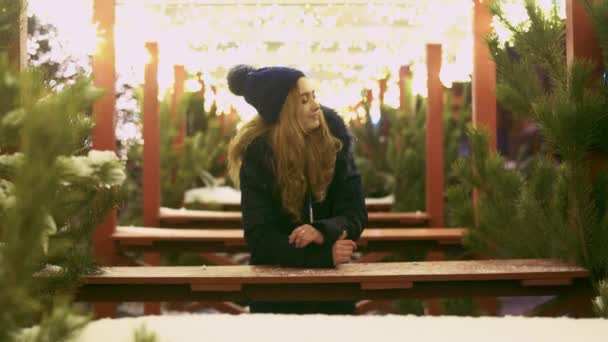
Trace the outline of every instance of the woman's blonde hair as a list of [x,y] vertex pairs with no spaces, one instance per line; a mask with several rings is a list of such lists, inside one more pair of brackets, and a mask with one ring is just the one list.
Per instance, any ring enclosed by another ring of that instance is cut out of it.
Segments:
[[323,115],[320,115],[320,127],[309,133],[305,132],[297,114],[298,102],[300,97],[297,87],[293,87],[290,91],[283,106],[277,123],[273,125],[268,125],[258,116],[244,125],[230,143],[228,151],[228,166],[229,174],[234,183],[238,185],[240,169],[243,155],[247,147],[255,138],[262,136],[268,140],[273,152],[273,169],[275,177],[275,184],[279,189],[282,205],[295,220],[302,221],[301,214],[307,190],[311,191],[316,201],[321,201],[325,198],[327,189],[333,177],[337,153],[342,147],[341,141],[332,135]]

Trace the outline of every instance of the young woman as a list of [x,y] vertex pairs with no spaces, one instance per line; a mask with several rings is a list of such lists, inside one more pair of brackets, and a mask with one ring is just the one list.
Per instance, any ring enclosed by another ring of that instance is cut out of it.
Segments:
[[[241,203],[246,241],[251,253],[251,264],[311,268],[333,267],[350,261],[358,239],[368,221],[360,175],[355,165],[352,153],[352,139],[345,124],[335,111],[319,105],[313,86],[301,71],[284,67],[271,67],[256,69],[242,64],[231,69],[228,75],[229,90],[242,97],[258,111],[258,116],[243,126],[231,142],[228,153],[230,174],[234,182],[241,185]],[[353,314],[354,302],[251,302],[250,312]]]

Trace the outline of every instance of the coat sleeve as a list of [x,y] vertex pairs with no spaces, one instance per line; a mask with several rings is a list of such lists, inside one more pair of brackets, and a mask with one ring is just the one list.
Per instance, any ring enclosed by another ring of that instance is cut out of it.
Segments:
[[336,162],[334,177],[331,187],[332,189],[332,217],[316,220],[311,224],[316,228],[324,235],[325,244],[332,245],[339,237],[343,231],[347,231],[347,238],[354,241],[358,240],[364,228],[367,224],[368,216],[362,186],[361,177],[355,164],[353,154],[349,148],[339,152]]
[[321,245],[311,244],[303,248],[297,248],[288,242],[288,234],[278,226],[285,220],[281,220],[282,211],[280,206],[280,202],[273,194],[273,182],[274,176],[271,167],[265,157],[268,152],[263,144],[254,141],[246,150],[240,172],[241,194],[241,200],[245,237],[251,253],[264,263],[290,267],[318,268],[327,267],[333,267],[332,246],[325,244]]

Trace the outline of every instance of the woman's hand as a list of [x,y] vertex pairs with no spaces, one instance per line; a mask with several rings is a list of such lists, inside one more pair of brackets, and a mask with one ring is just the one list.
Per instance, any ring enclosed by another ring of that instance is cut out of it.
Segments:
[[309,224],[306,224],[295,228],[289,236],[289,243],[295,245],[295,247],[300,248],[306,247],[308,245],[313,242],[320,245],[324,242],[324,238],[321,232]]
[[332,248],[332,254],[334,265],[336,266],[340,264],[347,263],[351,260],[353,252],[358,247],[354,241],[346,239],[346,231],[344,231],[339,238],[334,244]]

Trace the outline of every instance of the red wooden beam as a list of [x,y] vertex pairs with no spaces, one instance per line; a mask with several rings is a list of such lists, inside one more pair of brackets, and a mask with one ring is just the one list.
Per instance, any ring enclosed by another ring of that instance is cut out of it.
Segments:
[[427,56],[427,76],[428,98],[426,125],[427,132],[426,137],[426,211],[429,216],[429,226],[433,227],[444,226],[444,221],[443,215],[444,209],[444,140],[442,116],[443,108],[443,97],[444,91],[439,76],[441,68],[442,52],[442,48],[440,44],[427,44],[426,48]]
[[174,83],[171,108],[172,109],[173,123],[177,130],[177,134],[176,138],[174,142],[174,148],[181,149],[183,145],[185,137],[185,118],[178,118],[178,112],[179,106],[184,94],[185,73],[185,69],[183,65],[174,65]]
[[19,8],[19,15],[12,19],[13,23],[17,29],[11,32],[6,37],[2,37],[2,45],[6,44],[8,53],[9,63],[14,70],[24,70],[27,66],[27,31],[28,27],[27,16],[27,12],[28,0],[19,0],[20,3]]
[[[159,215],[161,202],[160,183],[160,129],[159,106],[158,96],[159,92],[158,79],[158,44],[155,42],[147,42],[146,45],[150,58],[149,62],[145,64],[144,84],[143,107],[143,137],[144,141],[143,148],[143,220],[144,226],[151,227],[158,227],[160,224]],[[144,303],[144,314],[160,314],[160,303]],[[151,265],[159,265],[160,261],[160,257],[158,253],[144,253],[144,261]]]
[[496,150],[496,131],[497,125],[496,114],[497,110],[496,101],[496,68],[495,64],[491,58],[490,52],[485,40],[486,35],[491,31],[492,16],[487,6],[487,1],[479,0],[473,0],[474,4],[473,29],[474,35],[473,67],[472,88],[472,117],[474,127],[486,127],[489,132],[489,143],[492,150]]
[[[444,93],[443,86],[439,77],[441,68],[442,56],[442,46],[439,44],[427,44],[426,49],[427,73],[427,87],[428,91],[426,121],[426,170],[425,183],[426,211],[429,217],[429,227],[440,227],[444,225],[444,137],[442,116],[443,108],[443,97]],[[441,314],[441,305],[439,301],[435,300],[429,300],[425,302],[426,312],[432,315],[437,315]],[[442,260],[443,254],[439,252],[431,251],[427,253],[427,260]]]
[[594,63],[596,67],[595,71],[597,76],[601,75],[603,64],[602,56],[596,33],[595,33],[590,16],[587,13],[582,3],[582,0],[566,0],[566,40],[567,62],[569,67],[575,58],[584,58]]
[[[95,0],[93,6],[93,22],[97,23],[99,30],[99,41],[96,51],[92,59],[92,70],[93,82],[95,86],[105,91],[104,96],[93,104],[93,113],[95,124],[92,135],[94,149],[115,151],[116,147],[114,122],[115,112],[115,54],[114,39],[115,5],[114,0]],[[110,265],[116,262],[115,246],[111,237],[116,227],[116,211],[112,210],[103,222],[96,227],[93,236],[94,254],[103,264]],[[96,315],[98,318],[105,317],[114,317],[116,313],[116,305],[109,303],[104,304],[100,303],[95,306]]]
[[[93,113],[95,120],[95,126],[92,133],[93,137],[93,149],[115,151],[116,147],[114,126],[115,108],[115,76],[114,29],[114,1],[95,0],[94,5],[94,15],[93,20],[98,23],[100,38],[98,47],[92,60],[93,82],[96,87],[103,89],[105,93],[103,97],[93,104]],[[114,232],[116,224],[116,214],[114,210],[102,224],[97,227],[94,234],[95,255],[102,259],[105,264],[113,264],[114,247],[110,237]]]
[[143,219],[144,226],[155,227],[159,226],[159,211],[161,203],[160,194],[160,126],[158,92],[158,46],[156,42],[146,42],[146,48],[150,56],[150,60],[145,66],[143,105],[143,137],[144,141],[143,150]]
[[399,108],[401,111],[408,110],[412,110],[412,103],[407,103],[411,95],[411,84],[412,74],[409,66],[401,66],[399,70],[399,78],[400,104]]
[[379,97],[378,95],[379,101],[379,106],[381,107],[384,103],[384,96],[386,92],[387,88],[387,79],[385,78],[383,78],[378,80],[379,90]]

